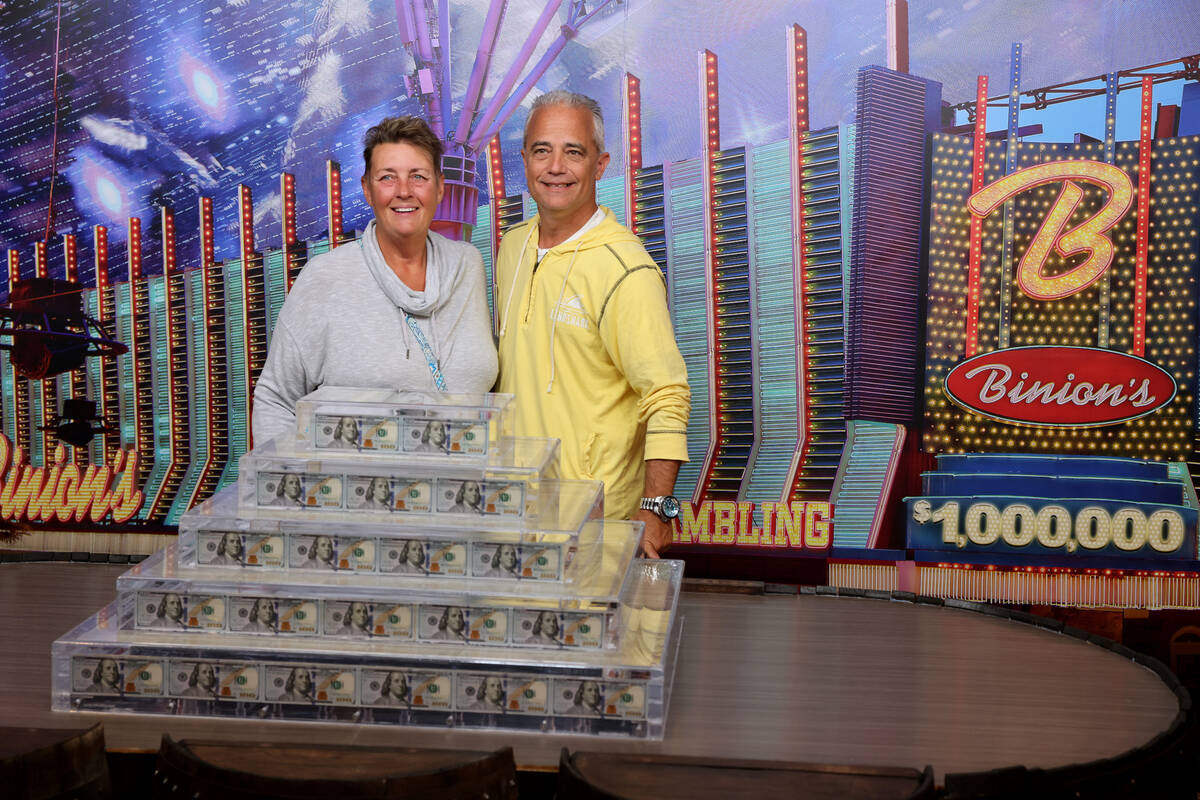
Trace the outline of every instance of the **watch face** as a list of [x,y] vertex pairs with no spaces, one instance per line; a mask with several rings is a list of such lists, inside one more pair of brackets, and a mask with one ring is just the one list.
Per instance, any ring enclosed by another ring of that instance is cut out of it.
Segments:
[[680,510],[680,503],[676,497],[668,495],[662,499],[660,515],[665,519],[673,519],[679,516]]

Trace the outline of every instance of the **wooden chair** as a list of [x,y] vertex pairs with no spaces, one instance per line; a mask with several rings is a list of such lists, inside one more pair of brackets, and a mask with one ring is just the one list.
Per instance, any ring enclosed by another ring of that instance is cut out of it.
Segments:
[[701,800],[736,797],[769,798],[789,797],[823,800],[866,798],[894,798],[898,800],[922,800],[936,797],[932,767],[923,770],[697,758],[667,756],[576,752],[573,756],[564,747],[560,755],[557,791],[557,800],[686,800]]
[[22,800],[107,800],[112,794],[102,725],[98,723],[88,729],[0,728],[0,796]]
[[322,798],[424,798],[432,800],[514,800],[517,795],[516,769],[510,746],[490,753],[465,751],[406,748],[382,748],[190,741],[177,741],[164,734],[154,774],[155,797],[200,800],[314,800]]

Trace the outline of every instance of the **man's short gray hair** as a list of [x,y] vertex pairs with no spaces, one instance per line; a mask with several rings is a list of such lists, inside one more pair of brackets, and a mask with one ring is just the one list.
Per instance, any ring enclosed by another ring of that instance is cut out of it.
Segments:
[[594,140],[599,152],[605,152],[604,138],[604,124],[602,112],[598,103],[593,99],[581,94],[559,89],[542,94],[533,103],[526,124],[523,138],[528,138],[529,123],[532,119],[534,112],[540,108],[551,106],[565,106],[585,109],[593,116]]

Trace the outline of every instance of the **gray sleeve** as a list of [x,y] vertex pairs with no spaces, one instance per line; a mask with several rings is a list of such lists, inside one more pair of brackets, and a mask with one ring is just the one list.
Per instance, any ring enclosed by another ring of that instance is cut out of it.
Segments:
[[265,365],[255,386],[252,419],[253,444],[260,445],[281,434],[294,429],[296,401],[316,388],[315,380],[308,373],[303,357],[303,351],[281,314],[273,335]]
[[474,246],[464,242],[457,250],[458,260],[455,285],[448,309],[448,319],[442,322],[449,328],[449,343],[443,359],[443,370],[447,370],[450,391],[486,392],[492,389],[498,370],[498,363],[492,329],[491,316],[486,297],[485,274],[480,253]]

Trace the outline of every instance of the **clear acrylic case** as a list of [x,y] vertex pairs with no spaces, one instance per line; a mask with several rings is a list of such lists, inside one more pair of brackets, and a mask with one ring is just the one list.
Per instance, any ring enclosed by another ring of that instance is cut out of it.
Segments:
[[558,439],[511,437],[500,439],[484,458],[467,460],[406,453],[391,453],[388,458],[371,457],[353,449],[312,452],[295,449],[290,434],[283,434],[243,455],[238,463],[239,513],[244,516],[266,516],[326,518],[331,514],[382,517],[447,517],[453,525],[476,519],[488,524],[515,519],[535,521],[546,511],[541,484],[557,476]]
[[512,394],[451,394],[324,386],[296,402],[295,450],[302,452],[354,452],[362,456],[405,457],[488,462],[502,442],[514,435]]
[[[570,582],[517,581],[484,576],[468,580],[429,575],[416,579],[351,571],[231,570],[227,568],[179,568],[175,544],[132,567],[116,581],[122,629],[179,634],[228,634],[358,640],[399,644],[445,640],[473,646],[596,649],[616,647],[621,634],[619,606],[630,597],[633,559],[641,534],[640,522],[593,520],[585,524],[580,546],[588,555],[570,562]],[[499,549],[519,555],[520,546],[486,544],[483,551],[490,564]]]
[[[306,515],[246,516],[239,513],[239,486],[227,487],[180,518],[178,556],[181,569],[206,567],[248,571],[298,570],[318,574],[332,571],[407,577],[435,576],[545,582],[574,582],[580,571],[574,561],[605,556],[603,530],[587,524],[603,516],[602,483],[595,481],[545,481],[541,486],[541,512],[534,518],[474,518],[466,525],[459,515],[366,514],[327,512],[310,519]],[[499,546],[514,545],[517,556],[516,569],[500,558]],[[491,553],[488,563],[472,559]]]
[[204,637],[122,629],[122,619],[131,611],[115,602],[91,617],[53,644],[52,708],[59,711],[78,710],[204,716],[297,719],[401,725],[528,730],[662,739],[683,620],[677,612],[683,562],[636,560],[620,608],[622,638],[617,649],[543,651],[501,646],[480,652],[442,641],[382,649],[340,639],[233,636]]

